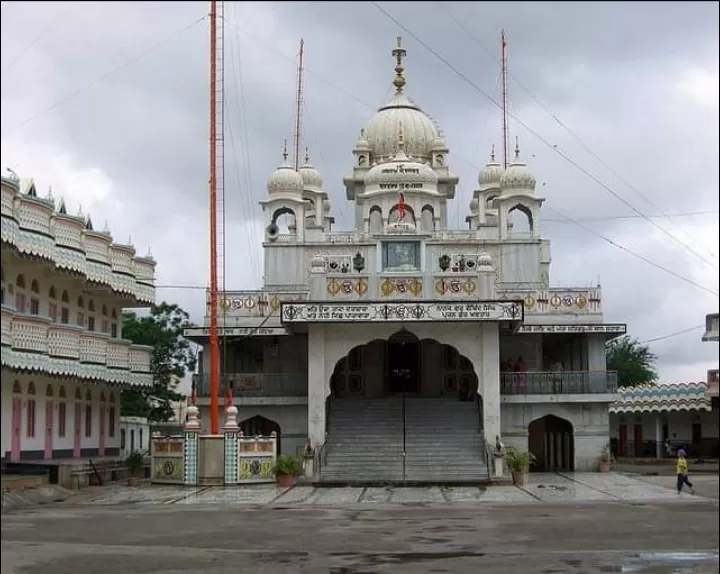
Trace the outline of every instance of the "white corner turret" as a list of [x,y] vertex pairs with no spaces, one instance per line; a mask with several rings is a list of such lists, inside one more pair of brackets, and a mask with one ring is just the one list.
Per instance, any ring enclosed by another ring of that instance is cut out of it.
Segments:
[[536,185],[536,179],[525,162],[520,159],[520,151],[518,143],[516,139],[515,158],[505,171],[500,179],[500,185],[504,194],[511,194],[516,192],[533,193]]
[[302,195],[304,184],[302,176],[289,165],[288,160],[287,144],[285,143],[283,150],[283,161],[275,171],[270,176],[267,183],[267,191],[270,196],[277,195]]

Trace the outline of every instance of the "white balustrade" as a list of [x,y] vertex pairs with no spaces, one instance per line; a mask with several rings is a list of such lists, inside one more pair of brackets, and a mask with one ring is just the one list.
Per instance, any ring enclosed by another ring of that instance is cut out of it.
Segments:
[[107,360],[107,353],[108,337],[106,334],[90,332],[82,332],[80,339],[80,361],[84,363],[102,364],[106,364]]
[[117,339],[112,339],[108,342],[107,353],[107,365],[109,368],[124,369],[129,369],[129,360],[130,342],[125,340]]
[[2,338],[2,343],[5,345],[12,345],[12,322],[14,314],[12,310],[6,309],[3,305],[2,312],[2,328],[1,332]]
[[50,319],[45,317],[25,315],[17,315],[13,318],[12,325],[12,332],[13,348],[18,350],[42,353],[46,354],[48,351],[48,331]]
[[66,358],[77,360],[80,358],[80,339],[83,328],[65,324],[50,324],[48,331],[48,353],[50,356]]
[[152,351],[150,347],[139,348],[135,347],[131,347],[129,351],[129,364],[131,372],[150,372],[151,353]]

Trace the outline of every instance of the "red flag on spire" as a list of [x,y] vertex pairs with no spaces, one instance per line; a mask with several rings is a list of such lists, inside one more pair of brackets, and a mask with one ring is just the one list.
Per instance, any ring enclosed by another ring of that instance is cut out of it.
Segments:
[[405,218],[406,212],[406,205],[403,193],[399,193],[398,208],[398,215],[401,220]]

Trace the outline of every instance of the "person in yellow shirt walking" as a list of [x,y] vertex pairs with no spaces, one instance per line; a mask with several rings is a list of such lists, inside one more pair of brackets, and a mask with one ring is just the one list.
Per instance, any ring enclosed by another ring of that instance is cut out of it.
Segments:
[[693,485],[688,478],[688,463],[686,457],[686,452],[682,449],[677,450],[676,472],[677,474],[677,492],[680,494],[684,485],[687,485],[691,494],[695,494]]

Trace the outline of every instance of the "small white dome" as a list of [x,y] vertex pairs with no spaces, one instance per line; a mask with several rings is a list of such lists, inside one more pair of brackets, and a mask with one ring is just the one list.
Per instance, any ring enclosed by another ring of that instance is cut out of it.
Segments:
[[492,258],[489,254],[485,253],[483,253],[478,256],[477,262],[479,267],[493,266],[492,265]]
[[305,160],[305,164],[300,167],[298,171],[302,179],[305,191],[306,190],[317,192],[322,192],[323,184],[322,173],[311,165],[309,155],[306,150]]
[[283,154],[283,163],[270,176],[267,183],[267,191],[270,195],[283,193],[298,194],[302,194],[304,187],[304,182],[302,176],[287,163],[287,148],[285,148]]
[[325,200],[323,203],[323,209],[326,214],[328,214],[331,210],[331,203],[329,199],[325,199]]
[[477,197],[475,197],[470,201],[469,205],[470,211],[472,214],[476,214],[479,210],[479,201]]
[[383,184],[392,184],[407,185],[410,187],[396,188],[395,191],[412,191],[412,184],[418,184],[436,186],[438,181],[438,176],[431,167],[426,164],[412,161],[401,149],[391,161],[383,163],[377,164],[370,169],[364,179],[366,186],[373,186]]
[[510,164],[503,174],[500,180],[500,185],[504,191],[519,191],[534,192],[536,184],[536,179],[531,172],[526,164],[520,160],[520,155],[519,148],[516,144],[515,158],[512,164]]
[[495,160],[494,146],[491,153],[490,160],[479,174],[478,179],[479,185],[488,187],[496,185],[499,185],[504,171],[501,164]]

